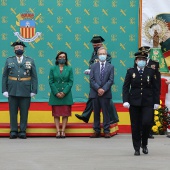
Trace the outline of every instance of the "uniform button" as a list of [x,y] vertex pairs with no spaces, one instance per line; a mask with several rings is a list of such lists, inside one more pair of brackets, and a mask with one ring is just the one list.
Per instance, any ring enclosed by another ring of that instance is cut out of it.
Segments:
[[63,81],[62,83],[64,83]]
[[63,88],[62,87],[62,89],[63,89]]
[[142,93],[141,94],[142,96]]
[[143,85],[143,83],[140,84]]
[[143,90],[143,88],[140,89]]
[[142,81],[142,78],[141,79]]

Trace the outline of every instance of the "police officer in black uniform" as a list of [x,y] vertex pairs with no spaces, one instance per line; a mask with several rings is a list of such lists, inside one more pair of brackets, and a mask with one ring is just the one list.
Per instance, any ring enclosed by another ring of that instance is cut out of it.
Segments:
[[[100,36],[94,36],[90,42],[93,44],[94,52],[93,50],[92,56],[89,62],[89,69],[85,70],[85,74],[90,74],[90,69],[92,64],[97,62],[99,61],[98,59],[97,52],[100,47],[104,45],[102,44],[105,40]],[[92,99],[88,99],[87,104],[86,102],[86,107],[82,114],[83,115],[75,114],[75,115],[78,119],[82,120],[87,123],[88,123],[90,117],[93,110],[92,103]],[[115,107],[111,99],[110,101],[109,109],[110,119],[110,123],[115,123],[119,121],[118,115]],[[111,63],[111,61],[112,59],[110,54],[107,54],[107,62]]]
[[[24,55],[23,56],[25,44],[22,42],[15,42],[11,45],[15,48],[14,49],[15,56],[8,57],[5,64],[3,73],[2,78],[2,92],[4,96],[8,98],[9,105],[10,119],[10,139],[14,139],[18,137],[22,139],[26,139],[26,130],[27,126],[28,112],[30,105],[31,97],[35,96],[37,93],[38,82],[36,68],[33,59]],[[18,109],[20,112],[20,128],[18,133],[18,124],[17,120],[18,114]]]
[[140,155],[140,147],[142,147],[142,150],[144,154],[148,154],[148,147],[147,149],[149,133],[151,128],[153,124],[153,111],[154,109],[158,109],[160,100],[160,91],[159,86],[157,82],[157,77],[155,73],[154,69],[150,68],[151,67],[146,66],[147,62],[147,58],[148,54],[143,52],[138,52],[136,53],[135,54],[135,63],[134,68],[132,68],[128,69],[126,75],[125,80],[123,86],[123,105],[125,108],[129,108],[131,125],[133,146],[135,151],[134,155]]
[[[161,75],[159,71],[159,62],[151,59],[149,55],[150,49],[150,47],[148,46],[143,46],[138,49],[140,52],[144,52],[148,54],[147,61],[147,66],[153,69],[155,72],[157,79],[157,83],[159,86],[160,91],[159,89],[160,92],[161,88]],[[150,139],[154,139],[153,132],[154,131],[150,130],[149,137]],[[153,125],[154,123],[154,115],[153,117]]]

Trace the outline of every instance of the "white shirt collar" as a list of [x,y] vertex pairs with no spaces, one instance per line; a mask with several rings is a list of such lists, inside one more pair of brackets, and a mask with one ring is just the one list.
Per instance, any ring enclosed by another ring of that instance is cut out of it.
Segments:
[[144,68],[142,69],[137,66],[138,72],[140,70],[144,71]]

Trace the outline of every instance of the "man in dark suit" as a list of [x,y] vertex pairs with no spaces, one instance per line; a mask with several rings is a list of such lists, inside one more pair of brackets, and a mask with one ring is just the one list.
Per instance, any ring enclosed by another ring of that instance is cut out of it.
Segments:
[[89,99],[90,97],[93,101],[94,119],[94,127],[93,127],[95,132],[92,134],[91,138],[96,138],[100,137],[100,112],[102,108],[103,118],[103,124],[104,134],[105,138],[110,138],[110,124],[109,109],[108,107],[110,103],[110,99],[112,99],[111,85],[112,86],[113,85],[114,75],[114,68],[111,64],[106,61],[107,56],[107,52],[105,48],[103,47],[102,47],[98,49],[98,56],[99,62],[94,64],[91,66],[90,77],[90,92]]
[[[89,75],[90,73],[91,66],[95,63],[99,61],[97,53],[98,49],[103,46],[103,42],[106,41],[100,36],[94,36],[90,42],[92,43],[94,50],[92,54],[92,56],[89,62],[89,69],[85,70],[85,74]],[[83,115],[75,114],[75,115],[78,119],[82,120],[87,123],[88,123],[89,120],[92,112],[93,110],[92,101],[93,100],[89,98],[86,104],[86,107],[82,114]],[[111,99],[110,102],[109,107],[110,123],[114,123],[119,122],[119,120],[117,112],[115,107]],[[107,56],[106,61],[110,63],[111,63],[112,57],[111,59],[111,55],[107,53]]]
[[[152,49],[148,46],[143,46],[138,49],[140,51],[138,52],[143,52],[147,54],[148,54],[147,61],[147,66],[153,69],[155,72],[157,79],[157,83],[159,86],[158,85],[159,89],[160,92],[161,87],[161,75],[159,71],[159,62],[151,59],[149,55],[150,49]],[[151,129],[150,131],[149,136],[150,139],[154,139],[153,133]],[[153,117],[153,125],[154,123],[154,115]]]
[[[22,139],[26,139],[26,133],[28,114],[28,109],[29,111],[31,97],[35,96],[36,93],[37,95],[37,90],[38,82],[35,64],[33,59],[29,57],[23,55],[24,51],[25,44],[22,42],[15,42],[11,45],[14,47],[14,51],[16,55],[11,57],[7,58],[4,68],[2,78],[2,92],[4,96],[8,98],[9,105],[10,119],[10,139],[14,139],[18,137]],[[18,108],[20,111],[20,130],[18,134],[18,121],[17,123]]]
[[155,72],[152,68],[146,66],[147,56],[147,54],[143,52],[138,52],[136,53],[135,54],[136,58],[135,59],[135,64],[134,68],[132,68],[128,69],[126,75],[125,80],[123,86],[123,105],[125,108],[129,108],[131,125],[133,146],[135,150],[134,156],[135,155],[136,156],[140,155],[140,147],[142,147],[142,150],[144,154],[148,154],[148,147],[147,149],[149,133],[151,128],[153,124],[153,111],[154,109],[158,109],[160,100],[160,91],[159,86],[157,83],[157,78]]

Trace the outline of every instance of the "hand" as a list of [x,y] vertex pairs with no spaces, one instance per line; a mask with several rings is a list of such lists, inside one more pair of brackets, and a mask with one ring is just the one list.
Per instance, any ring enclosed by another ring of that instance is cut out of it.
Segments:
[[30,97],[33,97],[37,94],[34,93],[30,93]]
[[60,92],[61,99],[62,98],[66,95],[62,92]]
[[98,91],[98,96],[102,96],[103,95],[105,91],[101,88],[99,88]]
[[168,80],[167,79],[166,84],[170,84],[170,80]]
[[130,107],[130,104],[128,102],[124,102],[126,103],[123,103],[123,107],[128,108]]
[[84,72],[84,74],[89,75],[90,73],[90,69],[86,69]]
[[3,96],[7,98],[9,97],[9,96],[8,92],[3,92]]
[[154,110],[157,110],[158,109],[160,105],[158,104],[154,104]]

